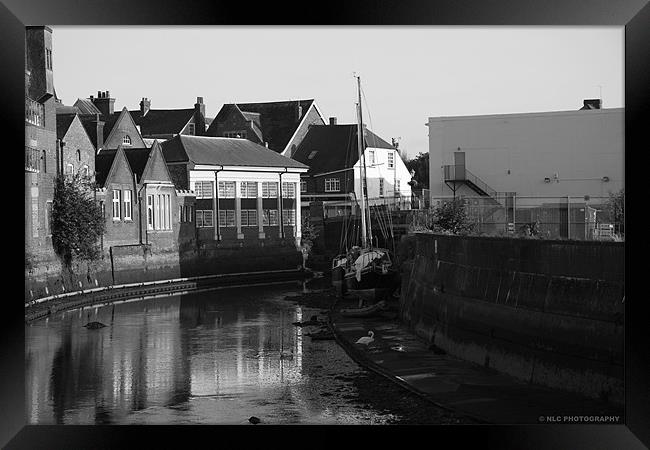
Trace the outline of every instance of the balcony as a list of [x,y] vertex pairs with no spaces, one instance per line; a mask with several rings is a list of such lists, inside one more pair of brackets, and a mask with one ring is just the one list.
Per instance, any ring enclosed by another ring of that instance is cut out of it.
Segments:
[[38,149],[30,148],[32,147],[25,146],[25,171],[35,173],[39,173],[40,159],[40,153]]

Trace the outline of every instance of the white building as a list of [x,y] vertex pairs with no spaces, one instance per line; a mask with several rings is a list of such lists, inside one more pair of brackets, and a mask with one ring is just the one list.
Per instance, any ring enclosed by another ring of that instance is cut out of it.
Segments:
[[175,185],[181,188],[193,190],[196,196],[196,227],[199,241],[224,241],[229,242],[271,240],[294,240],[298,247],[301,238],[300,175],[308,170],[305,165],[245,139],[178,135],[162,144],[163,152]]
[[[311,126],[304,139],[294,153],[293,158],[309,166],[309,172],[301,176],[302,184],[303,206],[308,206],[310,201],[322,201],[325,216],[346,215],[357,203],[361,196],[361,162],[358,150],[357,125],[337,125],[335,119],[331,117],[329,125]],[[366,128],[364,132],[366,173],[368,198],[370,206],[386,205],[392,208],[411,209],[411,176],[396,148]]]

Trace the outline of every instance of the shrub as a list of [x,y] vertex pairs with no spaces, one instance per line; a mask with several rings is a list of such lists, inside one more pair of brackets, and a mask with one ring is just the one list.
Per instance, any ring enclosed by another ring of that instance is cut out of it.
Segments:
[[72,262],[77,260],[89,262],[99,259],[101,252],[99,241],[105,230],[105,224],[100,205],[94,200],[94,184],[89,177],[78,174],[72,176],[60,176],[56,177],[51,221],[53,246],[56,253],[61,259],[65,267],[71,268]]

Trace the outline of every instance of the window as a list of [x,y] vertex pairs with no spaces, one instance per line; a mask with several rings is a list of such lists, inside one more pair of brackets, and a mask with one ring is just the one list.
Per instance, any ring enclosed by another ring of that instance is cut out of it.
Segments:
[[123,140],[123,145],[130,146],[131,144],[131,139],[129,135],[124,135]]
[[192,222],[192,218],[193,216],[192,212],[193,208],[192,206],[187,206],[187,220],[190,224]]
[[339,178],[328,178],[326,179],[325,180],[325,192],[336,192],[340,191],[340,182]]
[[81,153],[80,149],[77,149],[76,153],[77,159],[77,161],[81,161]]
[[236,227],[235,218],[235,210],[219,210],[219,223],[220,227]]
[[278,196],[278,183],[276,182],[262,182],[262,197],[265,198],[277,198]]
[[278,226],[278,210],[264,210],[263,213],[263,226]]
[[44,105],[28,98],[26,98],[25,118],[27,122],[37,126],[44,126]]
[[53,202],[49,201],[47,202],[46,203],[46,231],[46,235],[49,236],[51,235],[52,213]]
[[257,210],[241,210],[241,227],[254,227],[258,225],[257,216]]
[[396,197],[400,196],[400,180],[395,180],[395,192],[394,192]]
[[368,158],[367,163],[371,165],[374,165],[375,163],[375,151],[373,150],[368,150]]
[[46,67],[48,70],[52,70],[52,50],[50,49],[46,49]]
[[186,209],[185,211],[185,206],[181,205],[179,205],[179,222],[185,222],[185,215]]
[[291,226],[295,225],[295,210],[283,210],[283,224]]
[[257,198],[257,182],[249,182],[243,181],[245,182],[241,182],[241,197],[244,198]]
[[124,219],[127,220],[132,220],[132,191],[130,190],[125,190],[123,191],[124,201]]
[[195,135],[195,124],[193,123],[189,123],[188,126],[188,135]]
[[42,153],[42,161],[43,173],[47,173],[47,155],[46,150],[43,150]]
[[209,181],[196,181],[194,187],[195,194],[197,199],[202,198],[213,198],[213,182]]
[[147,230],[171,230],[171,194],[149,194],[147,197]]
[[305,180],[301,180],[300,184],[301,188],[301,193],[306,193],[307,191],[307,182]]
[[287,182],[283,182],[282,185],[282,197],[285,198],[295,198],[295,183]]
[[383,179],[379,179],[379,195],[380,197],[384,196],[384,181]]
[[[74,168],[73,164],[67,164],[66,167],[65,171],[65,175],[72,176],[74,175]],[[45,161],[45,157],[44,155],[44,159]]]
[[218,194],[219,198],[235,198],[235,181],[220,181],[218,184],[219,191]]
[[213,218],[213,210],[196,210],[196,227],[201,228],[214,227]]
[[121,198],[121,191],[119,190],[113,190],[112,213],[113,211],[113,220],[118,220],[118,222],[121,218],[121,212],[120,208]]
[[82,175],[86,177],[89,176],[89,169],[87,165],[84,165],[82,169],[81,170]]
[[394,169],[394,153],[393,151],[389,151],[388,154],[388,168],[390,169]]
[[153,230],[154,228],[154,196],[152,195],[147,195],[147,229],[149,230]]

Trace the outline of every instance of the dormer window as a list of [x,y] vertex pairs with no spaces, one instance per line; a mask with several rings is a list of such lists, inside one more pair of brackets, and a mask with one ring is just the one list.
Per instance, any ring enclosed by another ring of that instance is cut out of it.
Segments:
[[125,135],[123,138],[123,145],[131,146],[131,139],[129,135]]
[[188,126],[188,135],[195,135],[195,124],[193,123],[189,123]]

